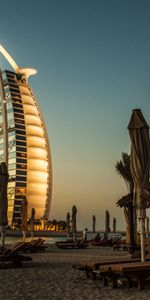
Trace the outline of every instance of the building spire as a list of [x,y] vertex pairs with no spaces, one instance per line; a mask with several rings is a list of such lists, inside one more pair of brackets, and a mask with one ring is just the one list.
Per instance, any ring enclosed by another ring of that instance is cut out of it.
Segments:
[[5,49],[1,44],[0,47],[0,51],[6,59],[10,64],[15,72],[18,73],[19,73],[23,75],[28,79],[28,77],[37,73],[37,71],[35,69],[31,68],[20,68],[15,61],[11,56]]
[[10,64],[16,73],[17,71],[18,73],[19,67],[14,60],[10,55],[1,44],[0,46],[0,51]]

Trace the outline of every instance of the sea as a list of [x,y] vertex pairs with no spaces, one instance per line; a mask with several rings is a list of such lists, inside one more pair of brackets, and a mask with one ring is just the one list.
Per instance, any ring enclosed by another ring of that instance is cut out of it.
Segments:
[[[44,239],[47,244],[54,244],[58,241],[66,241],[67,237],[65,236],[58,236],[60,237],[56,236],[51,237],[45,236],[40,237],[43,239]],[[12,244],[16,242],[22,241],[22,237],[14,236],[6,236],[5,239],[5,244]],[[123,234],[117,233],[115,234],[112,233],[108,234],[108,236],[109,238],[114,237],[114,238],[121,237],[123,239],[125,239],[125,235]],[[94,238],[95,236],[95,234],[91,233],[87,233],[87,240],[90,240]],[[31,237],[26,237],[26,239],[24,240],[28,241],[26,242],[31,241]],[[104,233],[100,233],[101,238],[105,237],[104,236]],[[82,238],[82,236],[81,236],[78,238]],[[34,237],[37,238],[37,237],[38,236]]]

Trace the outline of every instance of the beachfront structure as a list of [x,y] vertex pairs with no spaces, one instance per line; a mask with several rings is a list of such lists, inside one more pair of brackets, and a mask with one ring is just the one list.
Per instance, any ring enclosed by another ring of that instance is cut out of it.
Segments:
[[4,48],[0,45],[0,51],[6,58],[13,68],[13,71],[3,70],[5,71],[0,71],[0,149],[0,162],[5,161],[8,165],[9,178],[8,187],[8,215],[9,223],[17,222],[21,222],[21,204],[25,196],[27,198],[28,206],[28,216],[30,216],[31,210],[33,207],[36,212],[36,218],[40,218],[44,215],[47,219],[49,216],[51,198],[52,182],[52,171],[50,150],[47,133],[42,115],[39,106],[31,88],[28,83],[29,76],[35,74],[37,70],[26,68],[20,68]]

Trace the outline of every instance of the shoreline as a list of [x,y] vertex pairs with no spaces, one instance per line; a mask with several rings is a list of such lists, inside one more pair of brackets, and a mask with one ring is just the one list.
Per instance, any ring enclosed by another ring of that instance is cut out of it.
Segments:
[[[34,237],[67,237],[67,232],[65,231],[57,231],[39,230],[35,230],[34,233]],[[5,235],[7,236],[22,237],[22,231],[20,230],[12,230],[8,229],[5,231]],[[113,233],[113,232],[108,234],[108,236],[117,236],[119,235],[124,236],[125,234],[125,232],[123,231],[121,232]],[[26,236],[29,237],[31,236],[31,231],[29,230],[26,232]],[[78,237],[82,237],[82,231],[78,231],[77,233]],[[97,231],[95,234],[99,232],[102,236],[104,233],[103,231]],[[90,235],[94,235],[94,233],[89,231],[88,234]],[[70,236],[71,238],[71,233]]]
[[[42,231],[38,230],[36,231],[35,229],[34,233],[34,237],[66,237],[67,235],[65,231],[48,231],[44,230]],[[22,231],[20,230],[6,230],[5,233],[6,236],[11,237],[11,236],[14,237],[22,237]],[[31,231],[28,230],[26,233],[26,237],[30,237],[31,235]]]

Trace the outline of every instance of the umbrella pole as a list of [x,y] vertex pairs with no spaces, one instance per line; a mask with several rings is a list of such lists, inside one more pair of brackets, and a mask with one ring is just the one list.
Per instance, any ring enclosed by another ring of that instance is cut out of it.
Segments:
[[26,230],[22,231],[23,237],[23,241],[25,241],[26,235],[26,231],[24,231]]
[[32,229],[31,234],[31,242],[33,240],[34,232]]
[[5,226],[2,225],[1,228],[1,252],[3,253],[5,242]]
[[140,218],[141,224],[141,233],[140,231],[141,239],[141,262],[144,262],[145,260],[145,245],[144,241],[145,229],[145,219],[144,218]]

